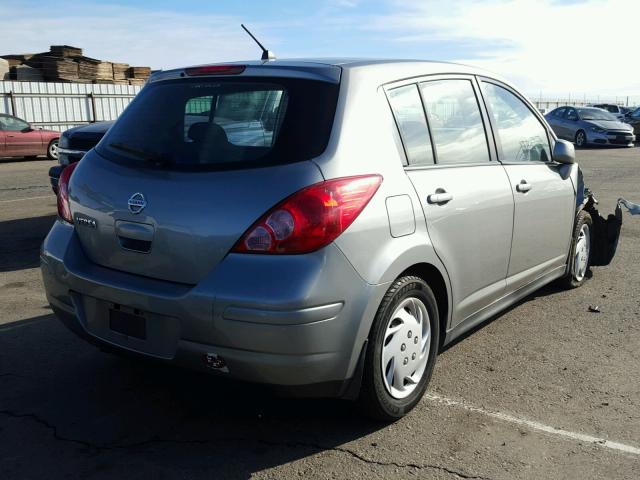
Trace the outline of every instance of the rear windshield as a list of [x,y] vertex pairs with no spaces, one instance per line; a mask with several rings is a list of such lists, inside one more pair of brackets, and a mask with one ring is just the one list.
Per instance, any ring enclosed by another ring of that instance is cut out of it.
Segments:
[[254,77],[227,79],[185,79],[152,83],[144,88],[96,148],[100,154],[114,161],[181,170],[251,168],[306,160],[320,155],[326,147],[331,132],[338,94],[338,85],[313,80]]

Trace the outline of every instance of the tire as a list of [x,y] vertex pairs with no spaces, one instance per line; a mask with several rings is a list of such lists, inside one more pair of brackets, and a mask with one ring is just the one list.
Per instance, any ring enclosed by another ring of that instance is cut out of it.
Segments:
[[[569,266],[567,274],[561,281],[561,285],[565,288],[570,289],[579,287],[584,283],[587,278],[591,263],[591,258],[593,250],[594,238],[593,223],[592,218],[589,213],[585,211],[581,211],[578,215],[574,229],[571,245],[570,253],[568,258]],[[582,260],[578,260],[578,255],[586,255],[586,259]],[[585,235],[586,230],[586,237],[585,244],[580,244],[581,240]]]
[[[436,300],[431,289],[423,279],[413,276],[404,276],[395,281],[386,293],[376,314],[369,336],[363,372],[362,386],[358,400],[358,404],[364,413],[373,418],[386,421],[394,421],[404,416],[415,407],[425,392],[433,371],[439,346],[439,318]],[[409,373],[413,367],[417,369],[408,375],[396,375],[397,369]],[[394,368],[397,357],[403,363]],[[389,368],[382,368],[386,360]]]
[[579,130],[576,134],[574,144],[579,148],[583,148],[587,146],[587,139],[586,134],[583,130]]
[[58,158],[58,144],[59,140],[57,139],[53,139],[49,144],[47,148],[47,157],[51,160],[57,160]]

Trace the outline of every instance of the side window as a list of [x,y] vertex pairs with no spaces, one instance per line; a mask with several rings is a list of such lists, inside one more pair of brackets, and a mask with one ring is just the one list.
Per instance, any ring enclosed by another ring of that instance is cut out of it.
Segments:
[[559,108],[555,110],[553,115],[558,118],[562,118],[563,117],[566,110],[565,108]]
[[577,120],[578,117],[577,114],[576,110],[572,108],[568,109],[567,110],[566,116],[567,120]]
[[388,92],[388,96],[398,127],[405,149],[409,165],[432,165],[434,160],[429,133],[419,93],[416,85],[410,85],[402,87],[396,88]]
[[502,152],[501,160],[510,162],[535,161],[549,161],[551,157],[547,132],[543,125],[520,99],[506,89],[491,83],[483,82],[484,88],[493,119],[496,125]]
[[438,164],[463,164],[485,162],[490,162],[489,153],[485,131],[477,99],[471,81],[465,79],[427,81],[420,84],[421,91],[431,130]]
[[11,131],[21,131],[27,128],[29,125],[28,123],[20,119],[13,117],[0,117],[0,123],[2,123],[2,130]]

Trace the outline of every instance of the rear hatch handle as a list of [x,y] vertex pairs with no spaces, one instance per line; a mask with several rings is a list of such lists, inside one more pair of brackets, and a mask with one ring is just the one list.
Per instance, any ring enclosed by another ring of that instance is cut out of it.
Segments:
[[115,232],[122,248],[128,250],[144,253],[150,252],[154,234],[154,226],[150,224],[118,220],[115,224]]

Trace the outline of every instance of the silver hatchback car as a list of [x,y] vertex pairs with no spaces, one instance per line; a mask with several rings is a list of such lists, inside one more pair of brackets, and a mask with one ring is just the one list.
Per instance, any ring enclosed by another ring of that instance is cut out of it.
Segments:
[[425,391],[439,350],[458,336],[554,279],[574,288],[585,282],[590,265],[608,263],[613,255],[620,227],[619,217],[600,218],[574,159],[573,146],[557,139],[535,108],[507,82],[468,66],[417,61],[260,61],[195,67],[156,73],[102,140],[80,162],[65,169],[60,179],[59,216],[41,248],[41,266],[48,299],[57,316],[72,330],[90,342],[114,350],[123,350],[234,378],[274,385],[293,395],[331,396],[358,400],[369,414],[384,419],[399,418],[415,406]]

